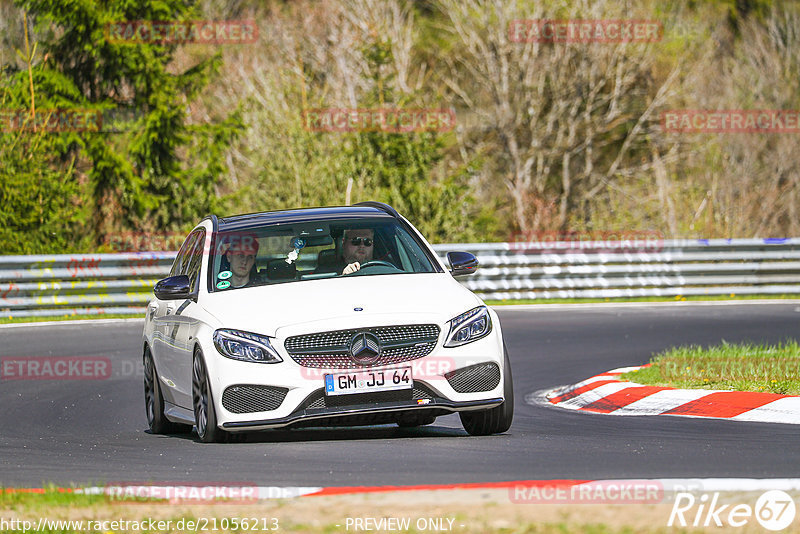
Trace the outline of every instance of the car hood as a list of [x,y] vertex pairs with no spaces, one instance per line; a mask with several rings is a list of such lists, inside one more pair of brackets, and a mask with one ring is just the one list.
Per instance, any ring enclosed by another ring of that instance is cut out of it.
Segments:
[[234,328],[259,333],[270,336],[287,335],[303,331],[322,331],[376,325],[430,322],[443,323],[465,311],[482,304],[481,300],[446,273],[417,273],[397,275],[379,275],[303,281],[240,289],[204,295],[201,304],[220,321],[219,327]]

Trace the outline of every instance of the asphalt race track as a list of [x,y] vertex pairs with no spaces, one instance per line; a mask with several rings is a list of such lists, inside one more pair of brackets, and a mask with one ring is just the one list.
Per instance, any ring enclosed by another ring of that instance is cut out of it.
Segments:
[[254,435],[242,443],[202,445],[191,435],[155,436],[146,431],[141,372],[141,322],[0,328],[0,356],[98,356],[112,359],[112,378],[101,380],[0,380],[0,486],[30,486],[134,482],[225,481],[280,486],[414,485],[515,480],[692,477],[800,477],[800,426],[666,417],[618,417],[588,414],[525,404],[524,395],[537,390],[572,383],[613,368],[645,363],[652,352],[682,344],[714,344],[723,340],[776,342],[789,338],[800,339],[800,305],[788,302],[771,304],[564,308],[529,311],[499,308],[513,367],[516,402],[515,423],[506,435],[470,438],[461,428],[457,415],[439,418],[433,426],[407,430],[391,426],[345,429],[279,431]]

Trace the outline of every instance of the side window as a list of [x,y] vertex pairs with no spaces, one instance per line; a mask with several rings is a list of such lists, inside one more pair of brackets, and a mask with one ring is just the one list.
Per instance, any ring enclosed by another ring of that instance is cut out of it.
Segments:
[[407,232],[397,229],[395,235],[397,242],[398,248],[403,250],[407,259],[411,265],[414,272],[435,272],[435,267],[428,261],[419,245],[415,242]]
[[187,262],[185,272],[180,274],[187,274],[190,279],[190,284],[192,291],[196,291],[203,259],[203,253],[205,242],[205,229],[200,229],[195,232],[196,236],[194,244]]
[[414,270],[410,259],[408,254],[405,249],[402,245],[399,237],[395,234],[395,244],[397,248],[403,270],[408,271],[413,271]]
[[193,247],[197,237],[196,232],[194,232],[187,237],[173,263],[169,276],[174,276],[185,273],[184,266],[188,263],[188,258]]

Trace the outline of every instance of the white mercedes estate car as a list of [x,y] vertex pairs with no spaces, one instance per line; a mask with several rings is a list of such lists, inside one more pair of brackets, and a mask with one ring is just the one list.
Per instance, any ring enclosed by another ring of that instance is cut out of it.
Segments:
[[473,273],[479,264],[473,254],[449,251],[445,267],[422,235],[390,206],[375,201],[350,206],[302,209],[203,219],[184,241],[167,278],[158,282],[147,308],[143,339],[144,389],[147,420],[153,434],[190,431],[193,425],[202,442],[220,442],[235,434],[279,428],[392,424],[408,427],[432,424],[438,416],[458,412],[466,432],[476,436],[508,431],[513,417],[513,392],[510,366],[497,314],[453,277]]

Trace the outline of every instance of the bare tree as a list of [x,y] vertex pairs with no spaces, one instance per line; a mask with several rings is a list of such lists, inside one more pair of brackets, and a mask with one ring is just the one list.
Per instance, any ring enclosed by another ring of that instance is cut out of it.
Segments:
[[500,161],[497,167],[513,207],[513,220],[520,231],[539,230],[546,221],[541,206],[552,206],[551,223],[563,229],[572,217],[590,218],[590,203],[598,201],[600,193],[616,192],[626,196],[630,205],[645,202],[624,189],[622,180],[654,171],[678,160],[678,150],[658,142],[658,112],[672,95],[679,68],[674,68],[664,79],[656,80],[653,71],[655,56],[649,43],[515,42],[509,36],[509,24],[518,19],[594,19],[637,18],[629,14],[624,16],[612,2],[550,2],[547,9],[539,2],[522,3],[499,0],[440,0],[438,4],[459,44],[453,57],[448,59],[449,68],[444,80],[451,92],[453,104],[480,118],[484,126],[463,140],[469,151],[478,147],[493,152]]
[[[414,20],[410,1],[352,0],[347,2],[307,0],[284,6],[270,6],[258,14],[259,40],[255,45],[234,50],[226,56],[224,82],[217,88],[214,100],[226,107],[233,107],[241,101],[248,128],[240,144],[231,148],[230,165],[234,184],[251,186],[253,199],[261,207],[290,205],[344,203],[360,197],[369,185],[369,169],[358,167],[342,155],[342,137],[336,134],[320,135],[303,128],[303,111],[312,108],[357,108],[376,99],[387,106],[404,104],[405,95],[419,87],[421,72],[413,62]],[[376,68],[369,58],[370,48],[376,43],[389,47],[391,62]],[[385,79],[394,79],[396,95],[389,94],[381,82]]]
[[[722,235],[735,236],[800,235],[800,162],[797,149],[797,133],[731,133],[714,136],[704,135],[702,141],[705,147],[701,155],[713,175],[710,180],[715,185],[711,199],[717,225]],[[787,3],[777,6],[765,22],[751,19],[741,24],[739,40],[730,55],[717,54],[704,76],[695,80],[694,92],[700,107],[711,109],[774,110],[800,110],[800,5]]]

